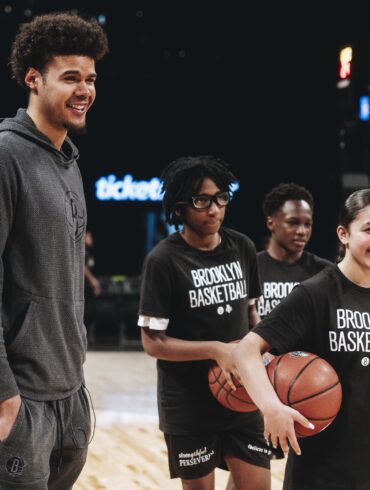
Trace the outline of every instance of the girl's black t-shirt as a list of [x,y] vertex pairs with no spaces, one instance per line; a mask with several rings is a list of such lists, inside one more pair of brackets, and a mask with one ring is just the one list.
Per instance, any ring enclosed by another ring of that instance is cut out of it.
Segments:
[[341,272],[338,267],[328,266],[315,276],[299,284],[253,331],[262,337],[279,353],[283,353],[298,350],[315,353],[330,363],[338,374],[342,384],[343,394],[342,406],[334,422],[327,428],[315,436],[299,439],[303,455],[297,456],[290,450],[285,479],[284,489],[304,490],[313,489],[364,490],[370,488],[370,466],[368,462],[370,451],[370,288],[363,288],[349,281]]
[[[145,316],[170,319],[166,332],[168,336],[186,340],[201,341],[213,340],[228,342],[240,339],[248,332],[248,301],[261,295],[257,267],[255,246],[247,236],[227,228],[221,228],[221,244],[212,251],[202,251],[192,247],[186,243],[179,233],[172,234],[158,244],[145,259],[143,267],[139,314]],[[170,434],[196,434],[221,430],[247,423],[260,422],[260,415],[257,411],[249,414],[237,413],[225,408],[217,402],[211,393],[208,384],[208,371],[211,361],[195,361],[177,362],[158,360],[158,402],[160,425],[161,430]]]

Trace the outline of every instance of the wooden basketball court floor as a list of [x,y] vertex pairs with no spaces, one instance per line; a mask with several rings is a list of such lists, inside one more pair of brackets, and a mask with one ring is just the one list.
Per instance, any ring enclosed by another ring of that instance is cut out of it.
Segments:
[[[90,445],[87,463],[73,490],[181,490],[180,479],[170,480],[168,471],[166,447],[161,433],[158,429],[158,423],[156,403],[156,375],[155,360],[142,352],[102,352],[88,351],[85,367],[86,382],[91,394],[96,414],[96,426],[95,435]],[[281,490],[282,485],[285,460],[272,461],[272,490]],[[228,479],[228,472],[216,469],[216,490],[224,490]]]

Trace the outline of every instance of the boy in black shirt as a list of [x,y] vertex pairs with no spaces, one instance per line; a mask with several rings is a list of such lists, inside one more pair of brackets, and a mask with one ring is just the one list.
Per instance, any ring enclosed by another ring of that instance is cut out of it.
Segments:
[[262,296],[258,302],[258,313],[262,320],[280,301],[290,293],[294,286],[317,273],[332,262],[330,262],[304,250],[311,237],[312,230],[314,201],[310,191],[294,183],[281,183],[270,191],[265,197],[262,206],[267,226],[271,234],[266,250],[258,253],[257,258],[262,290]]
[[240,338],[260,320],[256,313],[255,300],[260,295],[255,248],[253,243],[247,236],[222,226],[226,208],[230,198],[230,186],[236,179],[223,160],[210,156],[179,158],[171,163],[162,174],[164,195],[163,202],[167,222],[183,229],[161,241],[146,258],[143,269],[139,317],[139,324],[142,328],[142,340],[145,351],[158,359],[158,401],[160,428],[164,433],[168,449],[171,478],[180,477],[185,489],[214,489],[214,467],[230,468],[237,489],[270,489],[270,463],[271,451],[262,436],[262,421],[259,412],[243,414],[226,409],[217,402],[209,390],[207,375],[211,360],[219,363],[231,385],[232,364],[231,353],[235,345],[229,343]]
[[[370,450],[370,427],[369,418],[370,386],[369,381],[370,357],[370,189],[364,189],[355,192],[348,197],[341,215],[337,232],[344,254],[337,267],[327,267],[310,279],[301,283],[251,332],[237,345],[232,356],[248,392],[262,412],[265,419],[265,437],[270,437],[273,446],[280,445],[286,453],[291,446],[287,463],[283,490],[364,490],[369,488],[370,472],[368,457]],[[339,375],[343,392],[342,406],[334,422],[323,431],[313,437],[302,438],[298,444],[294,428],[294,421],[308,428],[312,425],[296,410],[280,403],[268,379],[259,354],[273,348],[281,353],[299,350],[315,353],[330,363]]]

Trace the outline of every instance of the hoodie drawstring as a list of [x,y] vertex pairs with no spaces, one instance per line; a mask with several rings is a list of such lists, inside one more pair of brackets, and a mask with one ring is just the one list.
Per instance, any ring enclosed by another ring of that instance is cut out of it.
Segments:
[[96,415],[93,404],[91,394],[84,384],[82,387],[82,392],[86,402],[88,410],[91,410],[92,414],[92,432],[89,440],[87,441],[85,429],[78,427],[74,427],[72,417],[72,413],[71,404],[69,399],[55,400],[50,402],[51,406],[56,418],[57,426],[57,444],[59,456],[58,459],[57,471],[59,474],[63,460],[64,436],[65,427],[63,421],[62,413],[64,404],[64,412],[68,410],[68,424],[70,424],[72,436],[76,448],[81,448],[76,435],[76,431],[82,431],[85,435],[85,440],[88,445],[90,444],[95,434],[96,426]]
[[96,428],[96,415],[92,399],[91,394],[87,387],[86,387],[83,383],[82,388],[88,395],[86,398],[89,409],[90,408],[93,415],[93,419],[91,436],[89,442],[88,440],[88,444],[89,446],[94,437]]
[[63,459],[64,432],[63,419],[62,420],[61,409],[61,400],[56,400],[52,402],[52,408],[55,414],[57,422],[57,440],[59,455],[57,470],[58,474],[60,471]]

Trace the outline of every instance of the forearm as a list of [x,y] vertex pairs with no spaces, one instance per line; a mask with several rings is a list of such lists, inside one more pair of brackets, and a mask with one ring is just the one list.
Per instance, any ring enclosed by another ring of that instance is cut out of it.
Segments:
[[296,410],[284,404],[280,401],[271,384],[267,374],[266,369],[263,363],[261,354],[271,349],[271,346],[266,342],[256,333],[250,332],[236,347],[233,352],[232,356],[243,384],[256,405],[261,411],[264,417],[264,434],[265,438],[270,437],[273,447],[277,447],[280,444],[284,452],[288,452],[289,446],[298,454],[301,453],[294,428],[294,423],[297,422],[307,428],[313,429],[315,427],[311,423]]
[[233,351],[232,356],[243,384],[257,406],[264,413],[273,410],[275,406],[281,404],[272,386],[267,374],[262,358],[262,354],[268,350],[268,346],[259,335],[250,332],[236,347]]
[[85,279],[88,284],[92,285],[94,283],[95,277],[87,266],[86,265],[84,271]]
[[[3,329],[1,325],[1,319],[0,321],[0,384],[0,403],[18,394],[19,392],[17,384],[15,379],[14,374],[9,364],[5,344],[3,340]],[[1,314],[1,307],[0,312]]]
[[18,188],[19,182],[15,170],[16,166],[12,164],[12,157],[9,152],[2,147],[0,149],[0,227],[1,231],[0,236],[0,402],[7,400],[17,395],[19,392],[15,377],[9,363],[4,337],[4,331],[2,323],[2,317],[4,317],[2,299],[4,295],[3,284],[4,286],[4,268],[3,257],[11,230],[14,225],[14,221],[17,211],[16,207],[18,199]]
[[261,319],[257,311],[256,304],[255,302],[253,305],[249,305],[248,310],[249,321],[250,327],[251,329],[257,325],[261,320]]
[[[4,339],[4,330],[2,324],[2,316],[3,306],[1,296],[3,292],[0,286],[0,402],[8,399],[18,394],[19,392],[17,384],[15,378],[14,374],[9,364],[8,356]],[[3,264],[1,256],[0,259],[0,284],[4,283],[3,282]]]
[[192,341],[175,338],[162,334],[150,332],[150,330],[146,328],[142,328],[142,338],[144,349],[148,354],[159,359],[170,361],[190,361],[212,359],[216,359],[221,353],[221,349],[222,343],[217,341]]

